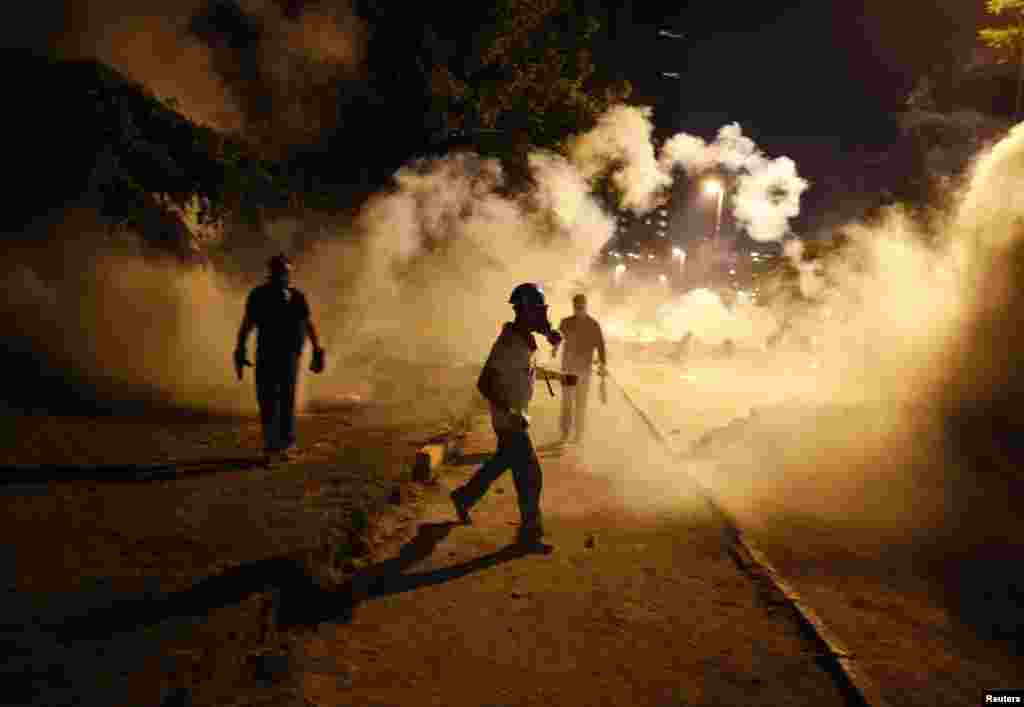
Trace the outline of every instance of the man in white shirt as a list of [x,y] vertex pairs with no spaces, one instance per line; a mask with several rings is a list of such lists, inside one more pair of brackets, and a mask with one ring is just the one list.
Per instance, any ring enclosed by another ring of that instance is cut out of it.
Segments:
[[576,442],[582,442],[586,424],[586,415],[594,353],[597,350],[600,366],[598,375],[606,375],[606,348],[600,324],[586,312],[587,301],[585,295],[579,293],[573,297],[574,315],[562,320],[558,328],[565,340],[562,356],[562,372],[578,375],[577,386],[563,390],[561,421],[562,442],[568,441],[574,426],[576,431],[572,439]]
[[518,541],[529,550],[547,553],[553,549],[542,542],[544,533],[540,509],[542,471],[529,434],[528,404],[532,397],[536,371],[534,359],[537,348],[533,332],[544,334],[555,347],[561,342],[561,336],[553,329],[547,316],[547,306],[543,291],[532,282],[515,287],[509,300],[515,311],[515,321],[505,323],[488,357],[478,382],[478,389],[489,402],[493,428],[499,441],[495,455],[484,464],[465,485],[454,490],[451,499],[462,523],[471,523],[469,511],[487,491],[493,482],[507,469],[511,468],[516,489],[521,519]]

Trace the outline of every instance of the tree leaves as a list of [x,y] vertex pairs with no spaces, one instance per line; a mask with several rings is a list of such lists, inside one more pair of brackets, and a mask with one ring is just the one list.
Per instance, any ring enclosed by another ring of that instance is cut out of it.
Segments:
[[564,151],[566,139],[570,134],[586,130],[596,122],[597,116],[613,103],[624,100],[632,90],[627,84],[599,80],[589,43],[602,26],[596,17],[576,14],[573,3],[566,0],[500,0],[494,9],[491,24],[481,35],[478,42],[478,58],[463,62],[463,67],[437,66],[433,70],[431,92],[436,98],[447,99],[445,119],[449,126],[466,125],[526,134],[527,141],[518,141],[519,149],[528,145]]
[[1006,63],[1011,59],[1019,61],[1021,67],[1017,79],[1017,89],[1014,115],[1019,116],[1021,112],[1022,102],[1024,95],[1024,0],[988,0],[985,7],[989,13],[999,17],[1005,13],[1013,16],[1011,25],[998,28],[985,28],[979,31],[979,38],[989,47],[1004,52],[1005,56],[1001,57],[1000,63]]

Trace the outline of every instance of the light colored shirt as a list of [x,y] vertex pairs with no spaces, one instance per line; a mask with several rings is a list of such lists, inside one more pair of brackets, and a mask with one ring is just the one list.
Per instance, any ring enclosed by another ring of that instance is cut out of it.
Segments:
[[[533,393],[536,374],[535,355],[538,347],[532,334],[526,334],[514,327],[512,323],[505,323],[502,330],[492,348],[484,366],[494,371],[497,386],[512,410],[521,414],[526,414]],[[492,423],[496,429],[503,428],[521,429],[521,422],[508,412],[499,408],[491,401]]]
[[602,364],[606,364],[606,353],[602,330],[598,322],[587,314],[573,315],[562,320],[558,328],[564,337],[562,356],[562,371],[582,375],[588,375],[592,370],[594,349],[598,351],[599,359]]

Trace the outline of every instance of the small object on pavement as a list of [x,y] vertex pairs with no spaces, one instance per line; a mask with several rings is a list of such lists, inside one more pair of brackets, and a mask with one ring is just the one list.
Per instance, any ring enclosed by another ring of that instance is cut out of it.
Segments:
[[595,546],[595,538],[593,534],[588,533],[585,539],[584,544],[585,549],[593,549]]

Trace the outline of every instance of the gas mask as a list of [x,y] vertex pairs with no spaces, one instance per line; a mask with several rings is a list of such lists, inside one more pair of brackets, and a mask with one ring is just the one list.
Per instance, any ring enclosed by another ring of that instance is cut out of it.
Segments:
[[542,334],[553,347],[557,349],[562,341],[562,336],[558,331],[554,329],[550,321],[545,314],[544,327],[537,332]]

